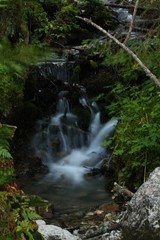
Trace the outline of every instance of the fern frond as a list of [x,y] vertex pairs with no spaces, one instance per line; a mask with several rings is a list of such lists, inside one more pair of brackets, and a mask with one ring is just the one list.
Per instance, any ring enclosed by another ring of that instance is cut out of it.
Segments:
[[5,148],[1,146],[0,147],[0,156],[4,158],[12,159],[12,157],[8,150]]

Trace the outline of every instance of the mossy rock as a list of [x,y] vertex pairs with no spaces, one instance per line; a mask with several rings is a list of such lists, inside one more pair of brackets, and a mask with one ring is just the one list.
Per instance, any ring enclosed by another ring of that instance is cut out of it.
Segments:
[[97,62],[96,62],[91,59],[90,62],[91,69],[95,69],[94,70],[98,69],[98,65]]
[[79,64],[77,64],[73,69],[73,70],[71,78],[71,82],[79,82],[80,72],[81,74],[81,68]]

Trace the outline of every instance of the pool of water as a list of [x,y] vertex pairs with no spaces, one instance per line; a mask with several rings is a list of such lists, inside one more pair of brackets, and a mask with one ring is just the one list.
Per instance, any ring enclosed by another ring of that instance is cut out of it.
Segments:
[[102,176],[87,177],[80,183],[73,183],[64,179],[59,179],[56,181],[51,175],[47,175],[44,177],[40,177],[38,180],[33,178],[28,179],[28,178],[20,180],[21,187],[24,192],[28,194],[38,195],[42,197],[50,202],[54,204],[56,214],[57,213],[68,213],[80,211],[84,211],[92,209],[97,207],[103,203],[110,202],[112,201],[111,197],[111,193],[105,189],[105,185],[109,182],[109,178],[108,180]]

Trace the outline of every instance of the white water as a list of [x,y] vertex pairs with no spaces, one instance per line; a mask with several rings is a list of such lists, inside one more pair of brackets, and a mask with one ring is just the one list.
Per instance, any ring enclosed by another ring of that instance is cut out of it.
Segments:
[[78,117],[71,113],[69,104],[65,96],[65,92],[61,92],[59,95],[59,100],[57,106],[57,113],[50,119],[49,123],[44,121],[39,122],[38,131],[34,139],[34,146],[36,155],[42,159],[44,164],[48,166],[49,170],[49,178],[55,180],[53,181],[62,179],[67,182],[78,183],[85,181],[85,174],[99,162],[100,162],[106,153],[106,148],[102,147],[102,143],[105,139],[113,134],[115,127],[117,123],[117,120],[111,120],[105,124],[101,124],[100,119],[100,113],[95,102],[90,107],[85,99],[81,98],[79,102],[91,112],[91,120],[88,132],[84,132],[78,125]]

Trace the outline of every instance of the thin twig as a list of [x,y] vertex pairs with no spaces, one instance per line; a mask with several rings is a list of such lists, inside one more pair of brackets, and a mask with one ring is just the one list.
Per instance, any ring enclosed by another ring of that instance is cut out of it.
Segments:
[[133,13],[132,18],[129,29],[128,33],[124,41],[124,44],[127,45],[127,43],[131,35],[135,21],[137,10],[139,2],[139,0],[137,0],[135,4]]

